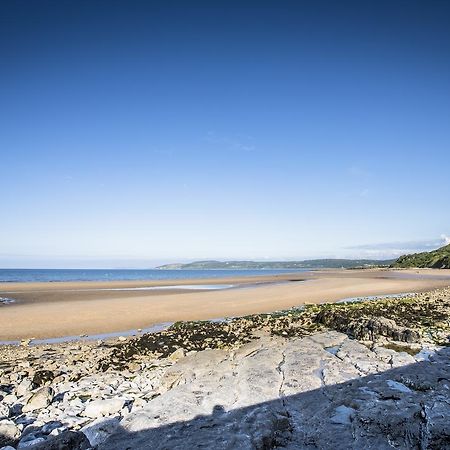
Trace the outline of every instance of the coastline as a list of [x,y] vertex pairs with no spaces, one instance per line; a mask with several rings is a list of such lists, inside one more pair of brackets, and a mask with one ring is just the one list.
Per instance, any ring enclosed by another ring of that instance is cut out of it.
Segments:
[[[70,336],[113,333],[121,330],[144,329],[158,324],[178,321],[207,320],[222,317],[232,317],[276,311],[312,303],[336,302],[345,298],[427,291],[450,285],[450,271],[365,269],[361,270],[326,270],[279,275],[265,275],[258,277],[247,277],[194,280],[115,282],[0,283],[0,297],[12,297],[12,291],[17,302],[1,306],[0,315],[0,340],[43,339]],[[176,291],[178,285],[210,285],[231,284],[242,289]],[[174,289],[141,291],[134,287],[174,286]]]

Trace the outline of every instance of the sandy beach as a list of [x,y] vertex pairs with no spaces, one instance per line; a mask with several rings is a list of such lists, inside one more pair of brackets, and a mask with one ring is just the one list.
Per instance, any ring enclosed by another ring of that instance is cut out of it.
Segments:
[[[325,270],[313,272],[307,272],[273,276],[230,278],[206,280],[119,282],[0,283],[0,297],[14,298],[15,303],[0,306],[0,340],[13,340],[29,338],[40,339],[74,335],[106,333],[148,327],[155,324],[183,320],[202,320],[274,311],[308,303],[332,302],[351,297],[420,292],[450,285],[450,270]],[[193,285],[215,285],[219,284],[235,286],[224,290],[196,290]],[[172,288],[146,290],[141,288],[174,286]],[[189,285],[189,289],[183,289],[183,285]]]

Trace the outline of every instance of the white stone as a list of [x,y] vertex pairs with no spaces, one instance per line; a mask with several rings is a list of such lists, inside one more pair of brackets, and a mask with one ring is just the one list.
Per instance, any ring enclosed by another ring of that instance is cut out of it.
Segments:
[[18,397],[20,397],[30,393],[32,389],[32,384],[30,380],[28,379],[24,379],[17,387],[16,392]]
[[184,357],[185,357],[185,350],[181,348],[180,348],[176,350],[169,356],[169,360],[176,361]]
[[91,445],[94,447],[104,442],[117,428],[120,424],[120,422],[117,418],[113,418],[109,419],[100,418],[82,428],[80,431],[84,433],[88,439]]
[[6,395],[3,399],[2,402],[8,405],[12,405],[17,402],[18,398],[17,396],[13,394],[8,394],[10,395]]
[[57,436],[66,431],[67,431],[67,427],[62,426],[57,428],[56,428],[52,430],[49,434],[49,435],[53,436]]
[[33,411],[47,407],[53,399],[53,390],[48,387],[43,387],[36,391],[29,400],[28,403],[21,409],[24,413]]
[[86,424],[89,420],[88,418],[84,417],[72,416],[69,415],[65,416],[61,416],[60,419],[68,428],[78,428]]
[[20,435],[20,431],[18,427],[13,421],[9,420],[0,420],[0,436],[9,439],[13,440],[17,439]]
[[112,399],[96,400],[88,403],[82,415],[92,418],[97,418],[110,415],[116,414],[121,411],[125,403],[125,400],[118,398],[110,398]]

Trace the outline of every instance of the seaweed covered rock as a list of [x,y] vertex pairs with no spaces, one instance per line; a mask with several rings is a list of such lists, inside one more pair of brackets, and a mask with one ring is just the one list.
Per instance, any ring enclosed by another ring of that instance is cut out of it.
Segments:
[[260,332],[267,332],[273,336],[292,337],[302,337],[328,329],[340,331],[360,340],[374,341],[382,337],[399,342],[412,343],[418,342],[424,337],[435,344],[444,345],[450,344],[450,288],[422,294],[413,294],[407,297],[385,298],[356,302],[331,304],[309,305],[288,310],[229,319],[218,322],[206,321],[178,322],[162,332],[144,335],[111,346],[111,352],[99,361],[98,367],[102,370],[126,368],[133,372],[137,366],[137,361],[153,358],[166,358],[178,351],[183,354],[210,349],[227,349],[241,346],[253,339],[257,339]]
[[398,326],[395,321],[383,317],[371,318],[367,317],[353,318],[343,315],[340,310],[325,309],[317,314],[317,321],[328,327],[347,334],[359,340],[370,341],[375,341],[381,337],[389,338],[398,341],[411,343],[418,342],[420,338],[420,334],[416,331],[409,328]]
[[37,371],[36,371],[33,377],[32,382],[33,386],[38,387],[44,386],[46,384],[52,381],[55,377],[55,375],[53,371],[49,370],[39,370]]

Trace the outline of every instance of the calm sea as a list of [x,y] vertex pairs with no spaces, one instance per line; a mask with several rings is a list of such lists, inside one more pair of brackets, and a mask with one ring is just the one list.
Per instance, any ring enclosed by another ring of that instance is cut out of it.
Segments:
[[0,282],[47,282],[70,281],[103,281],[126,280],[170,280],[209,279],[242,276],[269,275],[307,271],[299,269],[271,270],[267,269],[261,270],[159,270],[151,269],[147,270],[119,269],[106,270],[102,269],[0,269]]

